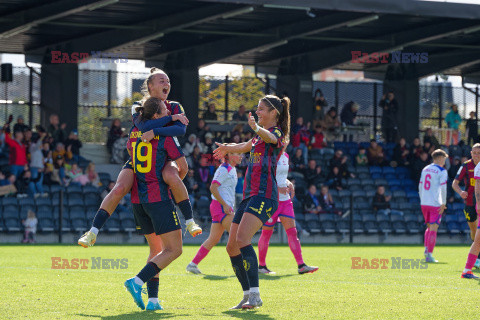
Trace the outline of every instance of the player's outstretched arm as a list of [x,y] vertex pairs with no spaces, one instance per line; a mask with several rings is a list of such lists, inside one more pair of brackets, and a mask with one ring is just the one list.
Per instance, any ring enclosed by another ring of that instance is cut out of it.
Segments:
[[261,127],[256,123],[255,119],[251,113],[250,111],[249,116],[248,125],[256,132],[265,143],[273,144],[277,144],[278,142],[278,137],[274,134],[268,130]]
[[218,148],[213,151],[214,157],[219,160],[225,158],[226,154],[231,153],[246,153],[251,151],[252,147],[252,139],[248,141],[243,143],[235,144],[226,144],[215,142],[218,147]]

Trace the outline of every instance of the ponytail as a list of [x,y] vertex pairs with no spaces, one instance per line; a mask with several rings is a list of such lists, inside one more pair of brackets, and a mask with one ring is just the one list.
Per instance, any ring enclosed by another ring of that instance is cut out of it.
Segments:
[[283,107],[282,113],[280,115],[278,121],[278,123],[284,135],[284,144],[287,145],[290,141],[290,108],[291,102],[289,98],[285,96],[281,99],[281,103]]

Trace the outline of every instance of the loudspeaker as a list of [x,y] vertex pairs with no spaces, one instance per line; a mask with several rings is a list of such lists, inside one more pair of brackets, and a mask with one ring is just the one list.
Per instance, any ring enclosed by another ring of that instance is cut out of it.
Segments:
[[12,82],[13,80],[12,64],[10,63],[4,63],[0,65],[1,71],[1,82]]

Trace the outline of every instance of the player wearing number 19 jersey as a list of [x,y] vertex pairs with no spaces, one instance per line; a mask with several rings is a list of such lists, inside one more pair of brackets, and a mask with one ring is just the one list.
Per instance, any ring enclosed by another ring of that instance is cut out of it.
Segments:
[[427,262],[438,262],[431,256],[435,246],[438,228],[441,222],[441,217],[446,206],[447,186],[448,175],[447,170],[443,167],[448,156],[443,150],[437,149],[432,153],[433,163],[425,167],[422,171],[421,178],[419,184],[419,192],[421,203],[421,207],[427,227],[424,240],[425,250],[424,254]]

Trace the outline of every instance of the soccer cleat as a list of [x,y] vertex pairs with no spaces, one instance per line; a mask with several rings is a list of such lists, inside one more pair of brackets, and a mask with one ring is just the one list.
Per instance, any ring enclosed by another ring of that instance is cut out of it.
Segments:
[[472,271],[469,271],[465,273],[462,273],[461,278],[470,279],[478,279],[479,277],[475,275],[474,275]]
[[135,283],[134,278],[129,278],[131,279],[126,280],[124,284],[124,285],[127,290],[132,296],[137,306],[143,310],[145,310],[145,305],[142,299],[142,286],[139,285]]
[[78,244],[85,248],[87,248],[94,245],[96,241],[96,236],[94,232],[88,231],[78,240]]
[[252,291],[249,295],[249,297],[248,302],[242,305],[242,309],[251,309],[262,306],[263,305],[263,301],[261,300],[260,295],[259,293],[252,293]]
[[247,303],[249,299],[249,295],[247,294],[246,294],[238,305],[231,308],[230,308],[231,310],[238,309],[242,309],[242,306],[246,303]]
[[264,274],[276,274],[276,273],[270,270],[265,266],[259,266],[258,268],[258,272]]
[[433,257],[431,253],[429,253],[426,258],[426,262],[429,263],[436,263],[439,261],[437,260]]
[[197,265],[196,265],[192,262],[188,264],[186,268],[186,271],[194,274],[201,274],[201,272],[198,267]]
[[312,273],[316,272],[319,268],[315,266],[310,266],[306,265],[301,268],[298,269],[298,272],[299,274]]
[[477,259],[474,265],[474,267],[478,269],[479,267],[480,269],[480,259]]
[[150,301],[149,301],[146,307],[147,312],[148,311],[163,310],[163,307],[157,302],[158,303],[154,303]]
[[196,236],[201,234],[202,232],[202,230],[198,224],[197,224],[193,221],[192,221],[186,225],[186,227],[188,231],[192,236],[192,237],[196,237]]

